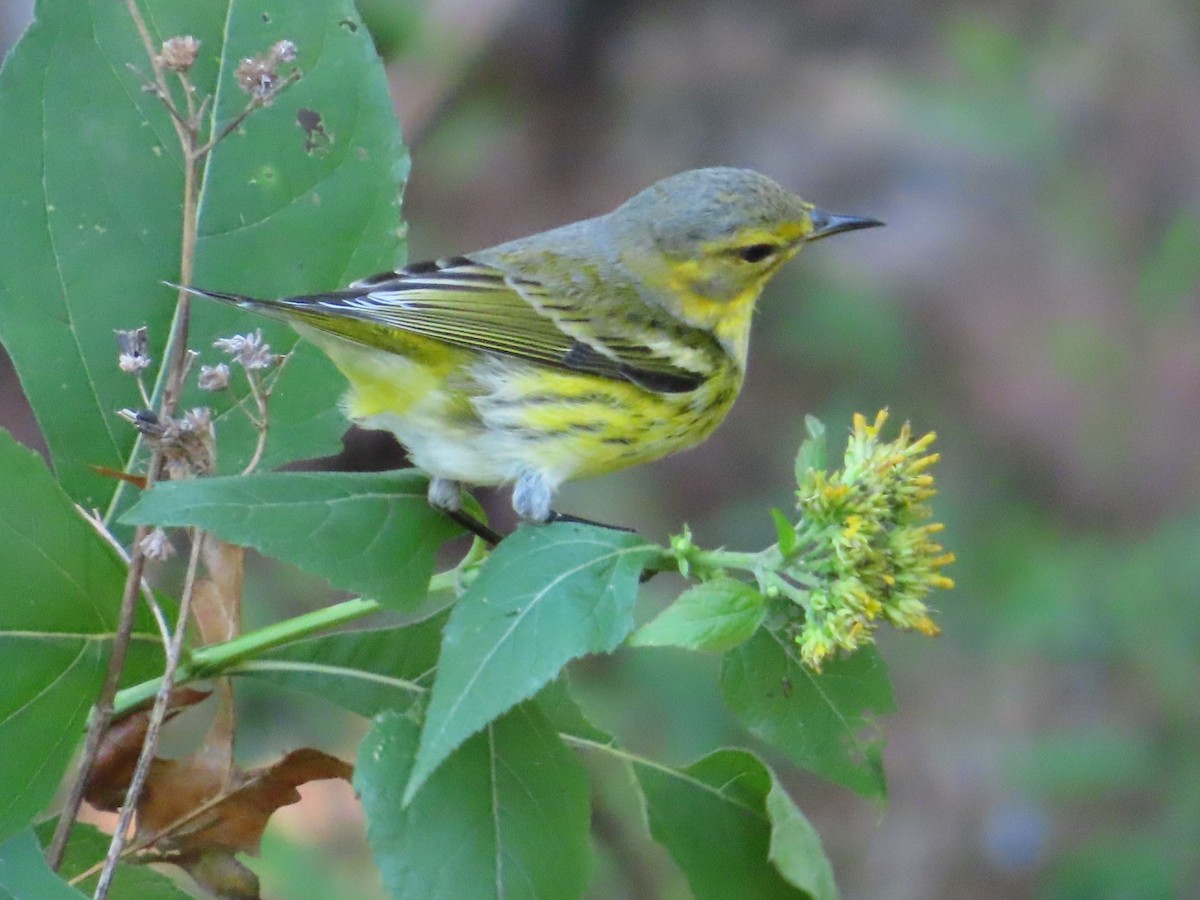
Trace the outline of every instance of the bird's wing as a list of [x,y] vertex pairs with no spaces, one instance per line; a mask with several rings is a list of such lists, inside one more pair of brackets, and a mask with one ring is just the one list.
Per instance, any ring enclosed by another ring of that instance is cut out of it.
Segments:
[[[631,382],[653,392],[674,393],[695,390],[712,371],[708,365],[684,364],[666,350],[639,341],[636,335],[611,334],[623,330],[608,323],[585,323],[585,310],[552,294],[542,284],[463,257],[421,264],[359,280],[342,291],[275,301],[269,305],[319,329],[338,333],[364,344],[388,349],[388,328],[428,337],[457,347],[506,355],[569,371],[576,371]],[[341,318],[376,326],[369,329],[336,327]]]

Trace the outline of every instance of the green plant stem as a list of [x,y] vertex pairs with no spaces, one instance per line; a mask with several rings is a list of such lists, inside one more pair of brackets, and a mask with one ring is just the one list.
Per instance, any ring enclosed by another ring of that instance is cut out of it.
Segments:
[[[192,681],[216,676],[245,660],[271,649],[352,621],[358,620],[380,611],[382,607],[377,601],[360,598],[346,601],[270,625],[242,635],[230,641],[206,646],[193,651],[177,670],[174,681],[177,686]],[[114,718],[121,718],[157,694],[161,679],[153,679],[119,691],[114,702]]]
[[[378,601],[356,598],[257,629],[226,642],[205,646],[192,651],[179,666],[174,680],[177,685],[222,674],[242,662],[266,651],[371,615],[384,609]],[[434,574],[429,581],[428,594],[456,589],[464,571],[473,567],[486,557],[486,545],[477,540],[460,563],[451,570]],[[113,719],[119,719],[154,697],[159,689],[161,679],[152,679],[117,692],[113,705]]]
[[702,569],[733,569],[753,573],[769,568],[773,568],[771,561],[767,558],[770,551],[752,552],[718,550],[699,550],[689,557],[689,561],[696,567]]

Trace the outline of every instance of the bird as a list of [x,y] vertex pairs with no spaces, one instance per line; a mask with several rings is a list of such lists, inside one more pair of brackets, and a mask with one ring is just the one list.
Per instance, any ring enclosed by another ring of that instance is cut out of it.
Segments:
[[341,290],[271,300],[189,286],[185,290],[285,321],[330,357],[350,385],[341,403],[347,418],[361,427],[391,431],[429,478],[428,503],[461,518],[463,487],[512,485],[512,506],[520,519],[541,523],[569,517],[553,511],[554,492],[566,480],[600,475],[674,454],[705,440],[724,419],[745,381],[753,311],[765,284],[805,245],[840,233],[881,226],[875,218],[827,213],[752,169],[713,167],[686,171],[656,182],[608,213],[463,255],[414,264],[358,280]]

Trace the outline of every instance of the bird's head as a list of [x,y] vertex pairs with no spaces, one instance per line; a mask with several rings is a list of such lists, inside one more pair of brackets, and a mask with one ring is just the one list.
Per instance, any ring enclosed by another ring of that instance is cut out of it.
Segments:
[[743,363],[753,307],[766,282],[807,243],[835,234],[884,224],[874,219],[832,214],[816,207],[753,170],[720,167],[692,170],[662,180],[633,197],[606,217],[622,262],[647,287],[649,300],[666,307],[672,315],[692,326],[711,330]]

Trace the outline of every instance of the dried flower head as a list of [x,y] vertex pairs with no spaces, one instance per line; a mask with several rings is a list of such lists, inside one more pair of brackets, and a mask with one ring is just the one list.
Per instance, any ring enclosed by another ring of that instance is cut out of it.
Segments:
[[136,427],[150,445],[161,450],[168,479],[177,480],[212,474],[216,471],[216,448],[211,409],[199,407],[188,411],[181,417],[160,417],[150,410],[121,409],[118,414]]
[[198,385],[201,390],[213,392],[223,391],[229,387],[231,370],[225,362],[214,366],[203,365],[200,369],[198,379]]
[[160,53],[155,59],[158,64],[168,71],[182,73],[187,72],[196,61],[201,42],[192,36],[185,35],[171,38],[163,42]]
[[271,353],[269,345],[264,342],[261,329],[257,329],[248,335],[236,335],[215,341],[213,346],[231,356],[233,360],[247,370],[260,370],[270,368],[278,364],[279,357]]
[[293,62],[296,58],[297,52],[297,48],[294,42],[285,39],[280,41],[273,45],[269,52],[269,56],[279,62]]
[[127,374],[137,375],[144,371],[152,364],[152,360],[148,353],[148,332],[146,326],[131,330],[117,330],[115,334],[119,352],[118,365],[121,371]]
[[139,542],[138,547],[146,558],[158,561],[165,561],[175,554],[175,549],[162,528],[156,527],[145,535],[143,539]]
[[243,59],[235,71],[235,75],[242,90],[259,102],[269,102],[282,85],[283,81],[279,69],[281,64],[294,62],[297,52],[296,44],[289,40],[281,40],[268,49],[265,53]]
[[235,71],[235,75],[242,90],[253,98],[260,100],[264,100],[269,97],[276,82],[277,75],[275,63],[263,58],[255,57],[243,59]]

